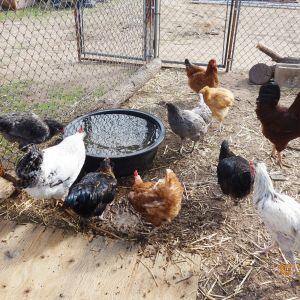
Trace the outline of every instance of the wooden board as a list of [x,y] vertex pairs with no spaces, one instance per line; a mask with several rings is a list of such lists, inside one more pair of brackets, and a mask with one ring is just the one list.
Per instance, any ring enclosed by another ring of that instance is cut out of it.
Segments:
[[131,242],[111,240],[101,237],[96,238],[91,242],[84,236],[80,234],[76,235],[60,230],[32,224],[17,225],[11,222],[1,220],[0,225],[0,299],[86,299],[196,299],[199,265],[200,257],[195,257],[182,253],[178,253],[178,257],[173,257],[171,261],[161,254],[157,255],[155,260],[138,256],[139,246]]

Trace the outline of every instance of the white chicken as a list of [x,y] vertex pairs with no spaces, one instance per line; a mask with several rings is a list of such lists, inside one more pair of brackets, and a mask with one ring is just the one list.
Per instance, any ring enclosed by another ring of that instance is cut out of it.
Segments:
[[78,132],[73,135],[66,138],[59,144],[41,151],[37,149],[33,148],[26,154],[21,159],[17,164],[16,169],[16,173],[20,179],[19,186],[24,189],[31,196],[36,199],[63,199],[68,193],[69,189],[79,175],[85,161],[85,146],[83,140],[85,136],[84,130],[81,128]]
[[268,174],[267,169],[265,164],[260,162],[256,163],[250,162],[250,168],[253,175],[255,172],[254,189],[254,194],[253,199],[260,216],[267,227],[274,241],[273,244],[263,249],[260,253],[265,253],[277,246],[279,246],[287,260],[291,263],[297,275],[297,279],[299,279],[299,272],[293,251],[300,251],[300,205],[296,200],[289,196],[284,194],[281,194],[275,191],[271,180]]

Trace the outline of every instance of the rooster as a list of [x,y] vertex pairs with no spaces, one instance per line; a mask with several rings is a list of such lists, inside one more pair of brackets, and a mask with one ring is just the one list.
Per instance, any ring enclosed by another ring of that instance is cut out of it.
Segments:
[[220,129],[219,127],[220,132],[222,130],[223,122],[224,119],[227,115],[229,111],[229,108],[233,105],[234,101],[234,97],[233,93],[229,90],[224,88],[219,87],[217,88],[211,88],[207,86],[200,90],[200,93],[203,93],[205,103],[207,104],[211,111],[212,112],[212,116],[217,119],[220,123]]
[[295,261],[294,251],[300,251],[300,204],[290,196],[276,192],[267,171],[266,165],[261,162],[251,162],[251,171],[254,177],[255,174],[253,200],[256,208],[259,214],[270,233],[273,240],[273,244],[262,249],[259,253],[266,253],[276,246],[279,246],[285,256],[293,266],[294,270],[298,275],[297,279],[299,279],[299,272],[298,267]]
[[211,121],[211,112],[203,100],[202,94],[199,94],[199,106],[191,110],[183,110],[171,103],[167,103],[168,117],[168,121],[171,128],[173,132],[181,138],[181,146],[179,152],[182,153],[183,149],[183,143],[186,138],[192,139],[193,143],[192,150],[189,152],[193,152],[194,149],[199,140],[204,138],[204,136],[207,132]]
[[9,113],[0,115],[0,132],[8,141],[13,142],[17,142],[19,145],[19,149],[26,150],[26,147],[31,144],[39,144],[44,142],[50,139],[55,135],[63,131],[64,128],[62,124],[54,120],[48,119],[43,120],[35,114],[30,112],[22,112],[18,113]]
[[290,141],[300,137],[300,91],[298,94],[292,105],[288,108],[278,104],[280,97],[280,87],[274,82],[270,82],[260,87],[257,103],[256,113],[258,118],[262,124],[262,134],[273,143],[273,149],[271,155],[273,157],[277,156],[277,162],[281,168],[284,165],[282,161],[282,156],[281,152],[285,149]]
[[160,226],[165,223],[171,222],[178,214],[181,208],[181,204],[183,195],[183,188],[175,173],[171,169],[167,169],[165,177],[155,182],[143,182],[143,181],[137,171],[134,172],[134,184],[131,191],[128,196],[130,202],[134,209],[138,211],[145,220],[156,226]]
[[96,216],[100,216],[104,211],[107,205],[113,201],[115,197],[117,190],[117,181],[111,167],[110,160],[106,157],[101,164],[97,172],[89,173],[83,177],[80,182],[71,187],[69,193],[64,202],[64,207],[70,208],[78,214],[81,218],[81,225],[85,224],[89,218]]
[[29,195],[36,199],[62,199],[66,196],[71,185],[73,184],[80,172],[85,160],[85,147],[83,141],[85,134],[82,128],[73,135],[66,138],[56,146],[50,147],[41,151],[37,149],[33,148],[20,159],[16,166],[16,173],[20,180],[18,184],[20,188],[24,188]]
[[212,87],[216,87],[219,85],[218,74],[217,66],[216,61],[215,59],[211,59],[208,63],[208,65],[206,69],[202,67],[195,65],[191,64],[188,59],[185,59],[186,72],[188,79],[188,83],[191,89],[197,93],[199,93],[200,90],[206,86]]
[[249,163],[247,160],[240,156],[235,155],[229,148],[228,141],[224,140],[221,145],[220,153],[219,158],[219,162],[217,168],[217,172],[218,182],[220,186],[222,191],[225,195],[229,195],[233,198],[237,200],[246,197],[250,193],[253,183],[253,177],[250,172],[250,168]]

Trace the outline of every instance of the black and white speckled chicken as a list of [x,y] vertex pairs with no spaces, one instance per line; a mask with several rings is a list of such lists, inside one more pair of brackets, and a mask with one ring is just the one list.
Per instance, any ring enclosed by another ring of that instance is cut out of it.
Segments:
[[168,117],[168,121],[172,131],[181,138],[181,146],[179,152],[182,153],[184,140],[188,138],[193,141],[193,144],[191,152],[193,151],[195,147],[199,140],[203,139],[205,134],[206,134],[211,121],[211,113],[209,109],[203,99],[203,97],[200,93],[199,98],[199,103],[197,107],[191,110],[183,110],[179,108],[175,105],[171,103],[167,103]]
[[229,195],[236,200],[240,199],[247,196],[250,192],[252,187],[254,178],[251,174],[249,162],[247,160],[240,156],[235,155],[229,148],[228,141],[224,140],[221,145],[220,153],[219,158],[219,162],[217,168],[217,172],[218,182],[220,186],[222,191],[225,195]]
[[85,131],[81,128],[78,132],[73,135],[66,137],[62,142],[57,145],[41,150],[33,148],[28,151],[18,162],[16,166],[16,174],[20,180],[18,186],[23,189],[32,197],[36,199],[49,199],[51,198],[59,200],[64,198],[68,193],[69,189],[77,178],[85,161],[85,146],[83,140],[85,136]]
[[39,144],[44,142],[52,138],[56,133],[63,132],[64,126],[55,120],[47,119],[43,120],[35,114],[30,112],[19,112],[17,113],[8,113],[0,115],[0,133],[9,141],[18,143],[20,149],[26,150],[26,146],[33,144]]
[[95,216],[100,216],[104,211],[107,205],[113,201],[117,192],[117,181],[115,177],[111,166],[110,161],[108,158],[104,159],[99,168],[96,172],[89,173],[83,177],[81,181],[73,186],[70,190],[69,193],[64,202],[64,208],[70,208],[78,214],[81,218],[81,223],[82,225],[87,222],[87,218],[88,219]]

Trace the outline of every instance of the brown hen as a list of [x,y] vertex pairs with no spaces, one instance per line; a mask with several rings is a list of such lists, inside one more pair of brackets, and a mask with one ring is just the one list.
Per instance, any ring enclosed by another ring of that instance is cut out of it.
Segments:
[[186,71],[188,79],[188,83],[191,89],[197,93],[199,93],[200,90],[206,86],[213,87],[218,87],[219,83],[218,77],[218,73],[216,61],[215,59],[211,59],[208,63],[208,65],[206,69],[202,67],[195,65],[191,64],[187,58],[185,61]]
[[273,150],[271,155],[275,156],[277,152],[277,163],[282,167],[283,165],[281,152],[285,149],[290,141],[300,137],[300,92],[297,96],[292,105],[288,108],[278,104],[280,97],[280,88],[274,81],[261,86],[259,91],[259,95],[257,99],[257,104],[256,113],[258,118],[262,124],[262,131],[265,137],[273,143]]
[[143,182],[137,171],[134,172],[134,177],[135,181],[131,191],[128,196],[130,202],[134,209],[137,210],[146,221],[151,223],[155,226],[160,226],[165,223],[170,222],[177,216],[181,208],[181,203],[183,195],[183,188],[175,173],[170,169],[166,169],[166,176],[156,182]]

